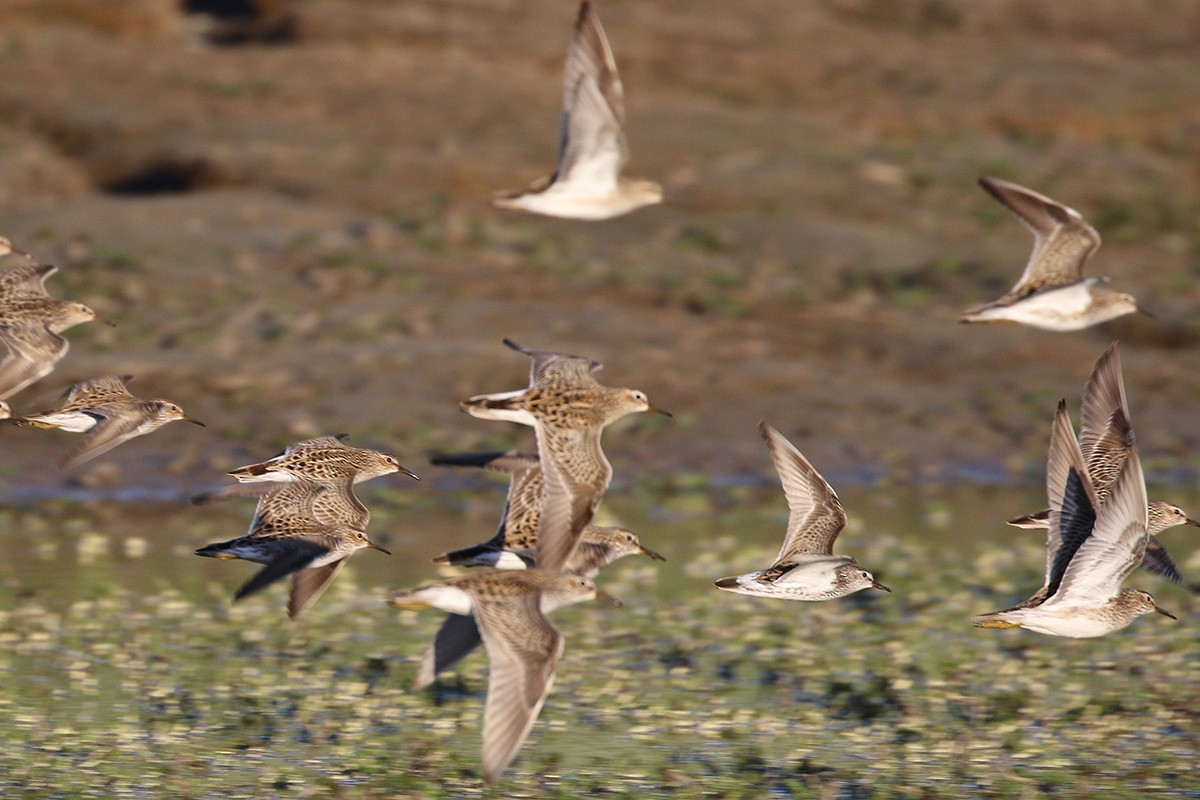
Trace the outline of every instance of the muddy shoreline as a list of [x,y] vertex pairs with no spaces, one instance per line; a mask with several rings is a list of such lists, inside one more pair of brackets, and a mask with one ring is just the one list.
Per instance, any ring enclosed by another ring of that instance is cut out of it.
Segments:
[[[51,290],[87,302],[118,326],[77,328],[60,368],[12,401],[17,409],[44,409],[71,381],[100,373],[134,373],[139,395],[171,397],[209,428],[171,426],[65,476],[54,463],[72,447],[67,435],[0,429],[6,494],[69,484],[107,493],[136,485],[188,490],[302,436],[348,431],[355,442],[389,448],[419,472],[429,451],[530,445],[527,430],[470,419],[456,407],[462,397],[523,386],[527,364],[500,340],[585,354],[605,362],[603,382],[641,388],[675,419],[627,419],[605,434],[619,481],[770,476],[755,424],[768,419],[827,473],[889,482],[1040,481],[1050,418],[1059,396],[1074,407],[1093,361],[1113,339],[1120,340],[1135,427],[1149,469],[1194,483],[1200,440],[1196,346],[1200,333],[1199,120],[1179,98],[1195,97],[1200,78],[1169,16],[1063,3],[1037,17],[1018,1],[929,19],[916,2],[886,13],[874,3],[759,4],[741,15],[707,1],[681,9],[612,2],[600,9],[626,80],[633,173],[664,182],[666,204],[594,226],[509,213],[490,207],[490,192],[536,178],[552,160],[561,51],[573,12],[551,2],[478,4],[471,15],[435,4],[296,3],[289,39],[214,40],[208,17],[151,1],[93,4],[104,13],[71,16],[25,8],[0,25],[7,85],[0,95],[0,232],[61,269]],[[1082,211],[1106,238],[1092,269],[1135,293],[1158,318],[1123,320],[1077,335],[957,324],[961,309],[1005,291],[1029,255],[1029,235],[973,183],[978,174],[997,174],[1037,188]],[[1197,19],[1195,8],[1178,3],[1177,22]]]

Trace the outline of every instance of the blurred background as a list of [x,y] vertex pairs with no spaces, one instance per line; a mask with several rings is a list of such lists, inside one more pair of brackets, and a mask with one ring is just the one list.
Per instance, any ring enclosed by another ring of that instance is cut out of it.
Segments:
[[[1180,617],[1144,619],[1108,638],[1080,641],[972,629],[967,616],[1012,605],[1042,581],[1045,538],[1005,527],[1003,518],[1042,507],[1048,423],[1061,396],[1074,415],[1094,359],[1119,338],[1134,425],[1155,496],[1200,514],[1200,4],[1193,0],[598,0],[625,85],[631,175],[664,183],[666,203],[596,225],[495,210],[491,192],[521,187],[552,170],[558,139],[562,64],[578,5],[568,0],[0,0],[0,234],[62,270],[48,282],[54,296],[83,300],[116,325],[73,328],[71,351],[52,374],[10,400],[18,412],[50,409],[72,380],[131,373],[138,396],[171,398],[209,426],[170,425],[66,474],[57,467],[77,437],[0,425],[0,794],[14,797],[476,797],[483,658],[477,655],[430,694],[406,688],[440,616],[382,608],[387,592],[434,579],[433,554],[487,538],[502,508],[504,481],[426,465],[429,451],[533,446],[529,429],[468,418],[460,399],[525,386],[529,363],[500,340],[599,358],[603,383],[639,388],[675,418],[636,414],[604,434],[616,476],[600,521],[627,525],[669,560],[628,559],[602,576],[625,609],[583,604],[556,617],[568,641],[553,695],[511,773],[523,797],[1009,798],[1196,795],[1197,595],[1140,571],[1130,578]],[[255,567],[195,558],[194,548],[241,534],[252,512],[247,502],[193,509],[180,500],[301,438],[345,431],[353,444],[387,448],[424,480],[392,476],[362,488],[376,537],[397,555],[359,555],[302,621],[286,620],[281,586],[234,605],[229,598]],[[1028,260],[1032,236],[975,183],[981,174],[1017,181],[1079,210],[1105,239],[1090,267],[1154,312],[1075,334],[958,324],[960,311],[1003,294]],[[838,488],[851,520],[838,544],[893,589],[821,604],[774,603],[717,592],[712,580],[770,564],[785,529],[785,503],[755,424],[779,427]],[[1189,584],[1200,572],[1194,528],[1162,534]]]
[[[769,474],[756,423],[768,419],[837,480],[1041,482],[1049,418],[1059,396],[1075,408],[1090,366],[1112,339],[1120,339],[1135,426],[1150,469],[1190,481],[1198,464],[1200,301],[1200,6],[1191,0],[986,0],[852,0],[653,3],[607,0],[598,6],[625,83],[632,174],[665,184],[665,204],[595,225],[505,212],[490,205],[492,191],[521,186],[551,170],[557,145],[562,62],[578,5],[571,0],[2,0],[0,21],[0,233],[62,270],[49,284],[55,296],[84,300],[117,325],[74,328],[71,352],[54,373],[13,399],[17,410],[49,409],[70,381],[104,373],[133,373],[138,395],[170,397],[210,427],[174,426],[124,447],[65,479],[54,464],[75,441],[24,430],[0,430],[8,492],[43,484],[186,487],[312,434],[350,432],[355,443],[389,447],[418,471],[427,450],[530,444],[528,433],[467,418],[456,402],[472,394],[523,387],[528,363],[500,339],[602,359],[604,383],[640,388],[676,418],[629,418],[605,444],[621,482],[649,476]],[[1088,270],[1135,294],[1158,318],[1129,318],[1073,336],[1008,326],[959,326],[959,311],[1002,294],[1016,279],[1030,252],[1030,234],[974,183],[981,174],[1016,180],[1080,211],[1105,239]]]

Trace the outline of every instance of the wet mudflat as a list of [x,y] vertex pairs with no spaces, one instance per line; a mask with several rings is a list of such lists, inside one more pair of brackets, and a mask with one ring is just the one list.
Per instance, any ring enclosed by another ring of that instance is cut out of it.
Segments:
[[[770,486],[627,491],[604,509],[668,557],[666,564],[627,558],[601,575],[602,587],[626,601],[624,609],[588,604],[555,615],[568,643],[554,689],[526,747],[493,797],[575,797],[600,790],[614,797],[1083,797],[1099,791],[1121,798],[1165,791],[1198,797],[1195,764],[1200,688],[1194,619],[1200,605],[1186,590],[1139,572],[1129,582],[1150,590],[1181,619],[1145,618],[1106,639],[1068,642],[1024,632],[973,630],[967,617],[1020,599],[1040,582],[1042,539],[996,523],[1038,500],[1035,490],[970,486],[937,490],[851,487],[841,493],[852,519],[838,549],[853,552],[896,592],[865,592],[830,604],[771,602],[720,593],[712,579],[770,562],[783,527],[782,500]],[[395,554],[360,553],[323,599],[299,622],[286,621],[282,586],[233,606],[228,599],[253,566],[198,559],[194,547],[240,532],[249,509],[45,500],[37,507],[10,506],[0,514],[0,542],[9,554],[0,570],[0,668],[5,688],[0,704],[0,784],[11,797],[486,797],[476,774],[487,659],[474,655],[428,692],[408,690],[417,659],[440,621],[439,613],[391,610],[381,601],[387,591],[433,578],[432,554],[488,532],[500,491],[442,490],[418,499],[387,489],[372,492],[373,524]],[[1163,534],[1187,574],[1200,570],[1200,550],[1184,527]]]
[[[439,615],[386,609],[384,593],[435,578],[429,557],[491,533],[502,492],[487,481],[364,491],[373,527],[395,554],[361,553],[302,621],[286,622],[282,587],[234,606],[229,598],[255,567],[194,557],[194,548],[244,531],[248,507],[196,509],[160,501],[302,438],[344,431],[418,469],[426,451],[528,447],[531,437],[463,417],[458,400],[524,385],[527,364],[500,345],[502,337],[604,360],[603,382],[640,388],[676,417],[628,420],[605,434],[617,481],[602,510],[671,560],[618,562],[600,580],[626,607],[579,606],[557,615],[568,646],[547,706],[496,797],[872,797],[1197,796],[1197,602],[1181,588],[1135,574],[1180,621],[1149,617],[1102,641],[1059,641],[1020,631],[974,631],[967,618],[1023,599],[1041,581],[1042,537],[1005,529],[1004,517],[1041,507],[1047,424],[1059,396],[1074,404],[1096,356],[1119,338],[1143,463],[1178,486],[1166,496],[1197,513],[1200,373],[1200,187],[1193,0],[952,3],[921,1],[603,3],[601,11],[626,83],[633,172],[665,183],[665,204],[594,227],[499,211],[489,196],[545,173],[555,151],[563,49],[575,7],[555,0],[455,4],[382,0],[255,0],[241,21],[210,13],[227,4],[166,0],[15,3],[0,18],[0,233],[60,268],[53,292],[86,301],[117,326],[80,326],[58,371],[11,400],[18,411],[45,410],[71,381],[103,374],[136,374],[139,394],[171,396],[210,427],[158,432],[65,477],[57,465],[72,436],[0,430],[0,793],[7,797],[439,798],[481,795],[477,767],[486,660],[475,655],[430,694],[406,688]],[[1028,256],[1028,235],[975,184],[981,174],[1016,180],[1072,205],[1105,239],[1094,266],[1156,313],[1073,336],[957,325],[961,310],[1005,291]],[[785,524],[778,487],[718,479],[767,468],[754,425],[762,418],[786,432],[839,489],[852,521],[840,544],[895,590],[825,604],[767,603],[717,592],[711,580],[769,563]],[[1163,534],[1186,576],[1200,575],[1194,531]],[[1027,488],[954,487],[963,478]]]

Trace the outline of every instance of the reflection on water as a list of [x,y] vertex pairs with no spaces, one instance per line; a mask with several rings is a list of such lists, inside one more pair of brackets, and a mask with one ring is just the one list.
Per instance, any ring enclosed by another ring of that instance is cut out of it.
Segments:
[[[1044,503],[1036,488],[940,487],[841,490],[851,520],[837,550],[855,555],[896,593],[864,593],[821,605],[764,600],[719,593],[712,579],[769,564],[780,545],[787,511],[776,485],[733,482],[665,492],[624,486],[606,501],[603,521],[624,523],[669,561],[627,558],[601,575],[602,587],[626,601],[623,610],[588,604],[557,612],[567,645],[554,692],[512,772],[529,796],[579,796],[601,788],[617,796],[872,796],[1081,796],[1117,782],[1135,793],[1191,780],[1200,732],[1200,671],[1195,668],[1195,601],[1186,591],[1140,572],[1129,583],[1150,589],[1181,621],[1145,618],[1103,640],[1065,642],[1024,632],[973,630],[966,618],[1022,598],[1041,582],[1042,536],[1005,527],[1001,520]],[[195,557],[194,548],[243,533],[253,507],[248,501],[196,508],[177,502],[45,500],[0,509],[0,675],[0,790],[57,787],[65,796],[102,786],[107,797],[310,796],[335,789],[352,798],[399,794],[457,797],[475,793],[485,659],[475,655],[431,693],[408,692],[414,662],[440,621],[438,612],[396,611],[381,603],[386,592],[448,574],[428,562],[436,553],[490,536],[504,496],[499,484],[481,490],[361,489],[372,512],[371,533],[394,553],[359,552],[325,597],[300,622],[287,621],[283,585],[235,605],[229,598],[257,566]],[[1200,572],[1200,536],[1184,527],[1162,535],[1186,575]],[[1198,499],[1172,491],[1187,509]]]

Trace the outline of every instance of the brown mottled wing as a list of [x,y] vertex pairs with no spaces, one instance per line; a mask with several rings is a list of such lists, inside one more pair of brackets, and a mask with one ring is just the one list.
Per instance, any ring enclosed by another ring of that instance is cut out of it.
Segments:
[[255,535],[255,531],[261,528],[270,528],[314,522],[322,524],[364,530],[369,522],[369,512],[357,498],[351,488],[351,479],[347,478],[339,484],[327,484],[304,480],[275,484],[260,497],[248,535]]
[[796,568],[797,564],[795,562],[777,561],[774,565],[758,573],[754,580],[760,583],[767,584],[772,584]]
[[537,541],[541,518],[544,489],[544,480],[540,462],[535,458],[534,462],[526,464],[519,472],[513,472],[507,497],[505,513],[501,525],[504,533],[503,544],[506,550],[533,550]]
[[294,482],[273,484],[263,484],[271,487],[260,496],[247,535],[254,536],[262,532],[316,521],[312,510],[316,497],[321,491],[321,485],[309,481],[299,480]]
[[557,428],[539,421],[536,430],[544,484],[541,515],[536,550],[537,567],[552,571],[562,569],[569,559],[585,526],[590,522],[611,480],[612,468],[600,447],[600,428],[571,429]]
[[230,470],[227,474],[234,476],[260,476],[270,472],[280,471],[281,464],[309,455],[319,458],[316,454],[321,451],[330,449],[341,450],[353,449],[342,442],[346,435],[335,436],[326,435],[288,445],[283,451],[261,462],[247,465]]
[[127,390],[127,384],[132,380],[132,376],[106,376],[78,382],[72,385],[66,393],[66,404],[62,410],[77,410],[97,406],[105,403],[126,401],[137,399]]
[[563,638],[541,610],[539,594],[531,593],[497,600],[474,599],[476,619],[490,661],[490,673],[483,725],[483,772],[485,781],[493,784],[511,761],[526,738],[539,713],[553,682],[555,668],[564,646]]
[[488,544],[510,550],[532,550],[536,542],[541,513],[543,482],[540,463],[537,454],[512,450],[474,453],[439,454],[429,460],[436,465],[461,466],[473,466],[509,474],[510,480],[505,507],[495,537]]
[[1010,291],[994,304],[1005,305],[1025,297],[1042,288],[1067,284],[1081,279],[1085,262],[1100,245],[1100,236],[1076,211],[1030,189],[999,179],[983,177],[979,179],[980,185],[1004,206],[1033,233],[1035,242],[1031,256],[1020,278]]
[[309,448],[320,448],[351,449],[351,446],[345,444],[344,440],[349,437],[346,433],[336,435],[324,435],[301,441],[288,446],[283,453],[288,453]]
[[612,53],[598,18],[587,1],[581,5],[574,36],[568,51],[564,72],[564,87],[562,133],[558,160],[553,178],[554,182],[571,182],[595,186],[597,195],[615,189],[618,171],[628,158],[623,130],[623,89]]
[[290,619],[295,619],[302,615],[325,591],[347,561],[345,557],[334,562],[315,567],[310,567],[294,572],[292,576],[292,583],[288,606],[288,615]]
[[1105,503],[1100,507],[1092,533],[1078,549],[1065,572],[1058,593],[1047,602],[1093,606],[1104,603],[1118,594],[1125,579],[1142,561],[1149,537],[1147,530],[1147,500],[1144,480],[1138,455],[1135,449],[1124,466]]
[[29,261],[14,267],[0,274],[0,307],[6,299],[17,296],[24,297],[34,296],[46,298],[50,297],[45,288],[45,280],[58,270],[56,266]]
[[420,690],[432,684],[438,675],[455,665],[475,649],[483,641],[473,615],[449,614],[438,631],[433,642],[423,655],[413,682],[413,689]]
[[585,357],[549,351],[525,348],[506,338],[504,344],[515,351],[532,359],[529,388],[537,386],[593,385],[597,382],[591,374],[602,368],[602,363]]
[[66,354],[70,345],[66,338],[52,332],[44,324],[22,325],[7,325],[0,321],[0,338],[8,348],[9,355],[0,362],[0,399],[5,399],[38,380],[53,370],[55,366]]
[[313,503],[312,511],[315,518],[321,523],[340,525],[365,531],[370,519],[370,512],[352,491],[353,478],[348,478],[342,482],[322,484],[322,489]]
[[460,466],[475,466],[507,474],[511,477],[507,495],[505,515],[501,523],[501,528],[505,535],[505,547],[517,542],[522,547],[531,547],[536,539],[536,531],[541,511],[543,481],[540,462],[537,454],[512,450],[500,452],[452,454],[443,454],[431,459],[432,464]]
[[1135,448],[1135,436],[1128,418],[1122,409],[1118,408],[1113,410],[1102,432],[1092,443],[1092,454],[1086,461],[1086,468],[1100,504],[1106,501],[1107,496],[1129,456]]
[[152,401],[135,401],[137,402],[113,403],[98,406],[88,411],[89,415],[97,417],[99,421],[85,436],[84,440],[63,463],[63,467],[73,467],[99,456],[139,435],[150,432],[145,426],[155,418],[155,410]]
[[[1134,439],[1123,380],[1117,343],[1115,341],[1098,359],[1084,389],[1081,406],[1080,449],[1098,498],[1103,501],[1134,445]],[[1114,411],[1123,412],[1115,418]]]
[[833,544],[846,522],[845,512],[835,492],[804,456],[778,431],[765,423],[760,423],[759,429],[769,448],[790,509],[787,533],[776,562],[792,562],[799,555],[831,555]]

